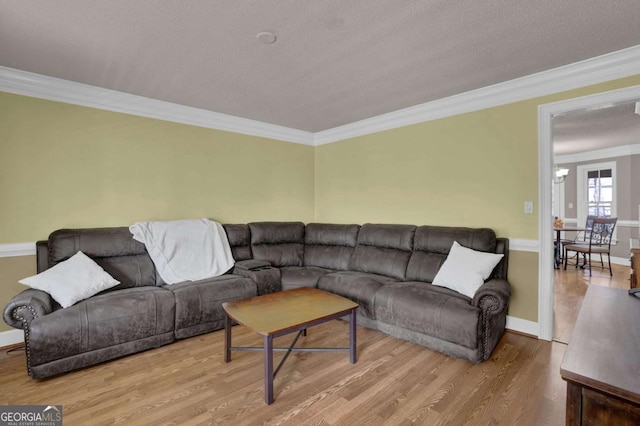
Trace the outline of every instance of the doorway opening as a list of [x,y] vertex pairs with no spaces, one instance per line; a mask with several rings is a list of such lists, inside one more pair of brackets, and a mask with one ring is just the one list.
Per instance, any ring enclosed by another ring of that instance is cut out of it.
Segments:
[[[554,270],[552,266],[556,260],[554,256],[554,244],[555,234],[553,230],[554,220],[553,197],[556,192],[553,185],[555,164],[566,166],[554,153],[554,120],[575,113],[603,109],[626,103],[636,102],[640,101],[640,85],[627,88],[538,106],[539,163],[539,238],[540,243],[539,262],[539,294],[538,315],[539,339],[552,340],[554,329]],[[571,182],[570,173],[566,180]],[[565,194],[568,188],[564,188]]]

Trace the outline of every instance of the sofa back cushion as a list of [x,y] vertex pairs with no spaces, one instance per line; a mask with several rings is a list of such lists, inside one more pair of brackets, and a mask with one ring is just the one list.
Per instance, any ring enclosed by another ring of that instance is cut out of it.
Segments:
[[255,222],[248,224],[251,235],[251,248],[254,259],[267,260],[274,266],[278,267],[287,266],[303,266],[305,225],[301,222]]
[[374,224],[365,224],[360,228],[357,244],[350,262],[349,269],[355,271],[380,274],[401,280],[405,279],[407,267],[413,245],[414,234],[416,227],[412,225]]
[[234,260],[237,261],[252,259],[250,230],[248,225],[244,224],[224,224],[223,227],[227,235],[227,236]]
[[357,238],[360,225],[325,224],[311,223],[306,226],[305,233],[304,266],[311,266],[337,270],[348,270],[350,260],[357,242]]
[[156,278],[156,270],[143,244],[133,239],[132,235],[127,227],[118,227],[116,228],[77,229],[64,229],[53,232],[49,237],[47,246],[48,250],[48,265],[51,267],[67,259],[81,251],[91,258],[121,284],[111,289],[112,290],[127,288],[158,285]]
[[416,229],[414,243],[414,249],[408,265],[406,277],[408,281],[418,281],[431,282],[446,259],[453,242],[456,241],[463,246],[478,251],[496,253],[496,236],[493,230],[484,228],[421,226]]

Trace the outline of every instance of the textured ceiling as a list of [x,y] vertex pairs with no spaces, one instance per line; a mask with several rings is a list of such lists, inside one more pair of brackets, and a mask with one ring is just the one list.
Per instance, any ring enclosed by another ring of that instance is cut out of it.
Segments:
[[640,115],[635,114],[635,103],[627,103],[600,109],[580,111],[553,118],[554,155],[565,155],[627,145],[640,144]]
[[[178,1],[160,0],[45,0],[0,1],[0,65],[157,99],[312,132],[319,131],[634,46],[640,43],[640,0],[540,0],[536,1],[478,0],[336,0],[332,1],[288,0]],[[255,35],[262,31],[274,31],[278,41],[271,45],[260,44]]]

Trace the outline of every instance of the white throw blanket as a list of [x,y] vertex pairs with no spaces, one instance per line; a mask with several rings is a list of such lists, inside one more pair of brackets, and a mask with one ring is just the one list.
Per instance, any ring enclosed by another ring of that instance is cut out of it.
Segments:
[[145,244],[146,248],[160,275],[167,284],[173,284],[185,281],[194,281],[222,275],[235,264],[224,228],[219,223],[206,219],[188,220],[139,222],[129,227],[134,239]]

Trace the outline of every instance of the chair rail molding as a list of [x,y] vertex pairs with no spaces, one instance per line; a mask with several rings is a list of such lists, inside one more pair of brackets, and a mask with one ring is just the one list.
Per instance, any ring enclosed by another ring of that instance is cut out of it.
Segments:
[[[640,226],[640,221],[636,220],[620,220],[620,218],[617,222],[617,227],[622,227],[639,228]],[[562,220],[566,223],[578,223],[578,219],[576,218],[565,218]]]
[[36,254],[36,244],[27,242],[28,243],[20,243],[0,244],[0,258],[4,257],[8,257],[27,256]]
[[[12,257],[36,255],[36,246],[35,242],[26,242],[24,243],[20,243],[0,244],[0,258],[5,257]],[[509,250],[516,251],[535,252],[539,252],[539,244],[538,240],[516,239],[509,238]]]
[[552,340],[553,334],[553,270],[551,266],[553,261],[552,208],[552,167],[554,163],[553,147],[552,118],[557,115],[589,108],[601,108],[611,104],[634,101],[640,98],[640,85],[561,101],[538,106],[538,175],[539,197],[539,238],[540,244],[539,267],[539,301],[538,308],[539,338],[545,340]]
[[539,252],[539,241],[537,240],[521,239],[509,238],[509,250],[517,251],[532,252]]

